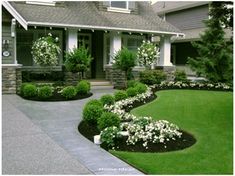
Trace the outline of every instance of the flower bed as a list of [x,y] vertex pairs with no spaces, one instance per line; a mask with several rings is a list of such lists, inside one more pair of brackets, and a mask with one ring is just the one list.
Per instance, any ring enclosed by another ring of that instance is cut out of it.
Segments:
[[40,101],[62,101],[75,100],[87,98],[91,96],[92,94],[90,91],[90,83],[84,80],[78,83],[77,86],[54,86],[51,84],[44,84],[26,83],[22,84],[21,88],[20,93],[19,95],[24,98],[29,100]]

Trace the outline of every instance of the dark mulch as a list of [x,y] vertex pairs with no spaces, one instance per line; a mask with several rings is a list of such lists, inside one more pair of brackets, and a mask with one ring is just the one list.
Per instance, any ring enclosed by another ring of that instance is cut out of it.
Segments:
[[[187,148],[191,146],[196,143],[196,139],[190,134],[184,131],[180,131],[182,132],[182,134],[181,138],[178,138],[175,140],[166,141],[165,143],[157,143],[159,144],[148,143],[148,149],[144,148],[141,142],[137,143],[134,145],[127,145],[126,143],[126,139],[128,138],[121,138],[116,141],[115,150],[121,151],[140,152],[164,152],[180,150]],[[89,125],[87,122],[83,121],[79,124],[78,128],[79,132],[88,139],[93,142],[93,139],[94,135],[98,135],[100,133],[96,126],[94,125]],[[105,144],[101,144],[101,147],[105,149],[105,150],[109,150],[109,149]]]
[[25,99],[35,101],[45,101],[49,102],[54,101],[68,101],[75,100],[84,99],[89,97],[93,95],[91,92],[85,95],[77,95],[71,99],[67,99],[60,94],[56,92],[54,92],[53,96],[47,99],[42,99],[38,97],[34,97],[26,98],[20,95],[18,95]]

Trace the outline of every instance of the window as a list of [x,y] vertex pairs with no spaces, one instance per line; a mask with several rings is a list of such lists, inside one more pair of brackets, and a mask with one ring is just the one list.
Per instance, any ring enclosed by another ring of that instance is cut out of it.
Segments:
[[127,1],[110,1],[109,6],[107,9],[108,11],[115,12],[126,13],[130,13],[131,11],[129,9],[129,2]]
[[128,9],[128,2],[126,1],[110,1],[110,7],[118,8],[127,9]]

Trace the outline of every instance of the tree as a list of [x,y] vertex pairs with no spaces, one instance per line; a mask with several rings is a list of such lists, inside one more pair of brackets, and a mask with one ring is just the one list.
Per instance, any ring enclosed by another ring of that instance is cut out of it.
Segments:
[[195,58],[189,58],[188,63],[192,69],[192,70],[196,71],[198,75],[204,76],[211,81],[216,82],[227,82],[232,81],[233,70],[232,66],[233,66],[232,42],[226,42],[224,28],[232,24],[229,21],[226,16],[228,16],[226,10],[227,9],[226,2],[212,2],[210,5],[210,13],[209,11],[210,19],[205,22],[207,28],[204,33],[200,35],[201,40],[196,42],[192,42],[192,44],[197,50],[199,56]]
[[128,49],[124,47],[116,53],[114,60],[114,66],[120,69],[125,72],[125,74],[128,80],[129,77],[127,76],[131,74],[132,67],[133,68],[136,64],[136,57],[135,53],[128,50]]
[[74,48],[71,50],[65,53],[65,62],[64,64],[66,68],[68,71],[76,73],[77,72],[82,72],[80,73],[84,74],[84,72],[88,71],[91,62],[93,58],[91,56],[89,52],[89,49],[85,47],[84,43],[78,48]]

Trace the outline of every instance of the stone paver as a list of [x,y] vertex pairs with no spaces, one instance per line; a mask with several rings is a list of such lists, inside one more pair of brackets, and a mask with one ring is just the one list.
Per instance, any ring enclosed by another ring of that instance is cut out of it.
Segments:
[[[77,131],[77,127],[82,119],[82,110],[84,105],[89,99],[98,98],[104,94],[113,92],[113,90],[103,88],[101,89],[94,89],[91,91],[95,94],[88,99],[75,101],[59,102],[38,102],[25,100],[15,95],[3,95],[3,127],[3,152],[3,171],[8,174],[12,173],[10,168],[14,168],[18,170],[16,174],[20,172],[20,168],[28,165],[18,165],[13,162],[17,161],[20,162],[20,158],[16,158],[7,155],[11,151],[7,149],[14,141],[10,139],[11,133],[15,133],[14,138],[16,139],[22,135],[25,135],[23,140],[18,145],[14,145],[10,147],[12,151],[16,153],[19,147],[22,151],[22,156],[24,152],[30,151],[30,148],[25,147],[23,150],[21,144],[27,142],[30,147],[30,140],[34,141],[31,150],[37,150],[33,147],[48,151],[50,151],[47,158],[48,161],[53,158],[50,153],[51,151],[60,152],[59,150],[54,150],[50,148],[52,146],[47,146],[46,140],[49,140],[61,150],[67,154],[67,160],[72,159],[76,160],[78,164],[83,164],[82,172],[78,172],[75,174],[89,174],[89,170],[93,174],[129,175],[130,174],[134,175],[143,174],[129,165],[115,157],[98,146],[95,145],[84,137]],[[14,124],[14,121],[18,119],[18,114],[11,112],[12,108],[19,112],[19,114],[28,118],[25,123]],[[66,163],[64,167],[69,164],[62,156],[59,160],[59,155],[56,161],[61,168],[62,163]],[[41,174],[39,173],[48,174],[54,171],[52,166],[51,170],[40,171],[35,168],[34,173]],[[33,151],[35,154],[35,159],[44,155],[39,153],[41,152]],[[64,174],[66,169],[65,167],[64,172],[58,170],[55,174]],[[25,157],[25,162],[31,157],[27,153]],[[17,130],[11,127],[15,125],[19,126]],[[71,168],[71,172],[75,173],[77,171]],[[31,168],[29,164],[29,170],[33,168],[33,162]],[[32,138],[27,138],[28,133]],[[8,118],[9,114],[12,114],[10,118]],[[27,131],[25,126],[29,127]],[[45,137],[45,141],[41,141]],[[49,165],[47,169],[51,169]],[[13,161],[8,164],[12,159]],[[35,164],[39,167],[40,165]],[[75,162],[74,164],[76,169]]]

